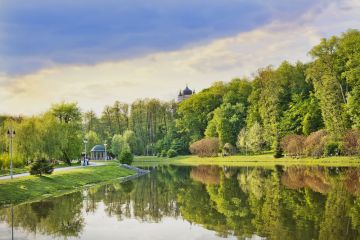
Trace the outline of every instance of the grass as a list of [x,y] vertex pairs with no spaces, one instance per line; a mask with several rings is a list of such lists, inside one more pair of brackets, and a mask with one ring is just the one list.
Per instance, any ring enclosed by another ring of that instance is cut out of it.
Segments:
[[121,168],[116,164],[108,164],[110,165],[84,168],[80,168],[62,172],[56,172],[51,175],[39,177],[35,176],[24,177],[11,180],[0,180],[0,206],[11,203],[21,203],[21,202],[37,200],[53,195],[57,195],[73,191],[85,186],[103,182],[134,174],[134,172],[127,169]]
[[249,155],[251,156],[238,155],[226,157],[214,157],[202,158],[195,156],[180,156],[173,158],[145,157],[136,157],[133,165],[140,166],[149,166],[165,164],[182,165],[215,165],[238,166],[263,166],[286,165],[309,165],[332,166],[360,166],[360,157],[347,157],[343,156],[337,157],[326,157],[317,159],[313,158],[301,158],[297,159],[289,157],[286,157],[277,159],[272,156],[274,155],[267,153],[269,154],[257,155]]

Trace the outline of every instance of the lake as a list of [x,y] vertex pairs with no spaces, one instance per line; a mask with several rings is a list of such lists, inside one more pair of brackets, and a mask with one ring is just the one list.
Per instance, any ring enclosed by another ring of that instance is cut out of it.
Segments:
[[12,207],[0,209],[0,240],[11,239],[13,233],[14,239],[84,239],[88,240],[131,239],[207,239],[352,239],[360,239],[360,168],[346,167],[308,167],[296,166],[286,167],[278,166],[265,168],[257,167],[229,167],[207,166],[188,167],[182,166],[158,166],[149,174],[128,182],[122,183],[116,181],[110,184],[100,185],[58,197],[50,198],[42,201],[23,204]]

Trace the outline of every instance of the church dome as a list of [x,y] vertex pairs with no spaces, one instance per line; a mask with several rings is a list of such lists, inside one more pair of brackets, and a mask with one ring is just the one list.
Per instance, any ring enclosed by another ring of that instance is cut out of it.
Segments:
[[192,90],[188,88],[188,86],[186,86],[186,87],[183,91],[183,95],[192,95],[193,94]]

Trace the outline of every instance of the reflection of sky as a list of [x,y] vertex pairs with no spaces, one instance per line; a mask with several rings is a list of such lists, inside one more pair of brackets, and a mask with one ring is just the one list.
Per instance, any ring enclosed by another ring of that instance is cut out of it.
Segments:
[[[159,223],[149,222],[137,220],[133,217],[119,221],[116,216],[109,217],[105,211],[106,207],[103,203],[98,203],[95,212],[87,213],[83,210],[82,215],[85,219],[84,223],[84,227],[78,238],[71,237],[67,239],[101,240],[121,239],[132,240],[191,240],[189,239],[200,240],[224,239],[217,236],[215,232],[207,230],[198,225],[190,223],[180,217],[177,219],[168,217],[164,217]],[[26,233],[19,228],[14,231],[14,238],[18,240],[26,239],[30,240],[34,239],[39,240],[47,240],[54,239],[53,236],[48,236],[37,233]],[[0,240],[8,240],[11,236],[11,228],[4,223],[0,223]],[[236,237],[230,237],[226,239],[236,239]]]
[[[119,239],[136,240],[140,239],[147,240],[145,239],[154,240],[191,240],[189,239],[199,240],[224,239],[217,236],[215,232],[207,230],[197,225],[191,224],[187,221],[180,218],[178,219],[167,217],[162,218],[161,222],[157,223],[145,222],[141,222],[135,219],[125,219],[119,222],[114,215],[114,217],[108,217],[104,211],[105,207],[103,204],[99,204],[95,213],[87,215],[85,222],[86,225],[81,236],[82,239],[96,240],[101,239]],[[236,239],[236,237],[231,237],[227,239]]]

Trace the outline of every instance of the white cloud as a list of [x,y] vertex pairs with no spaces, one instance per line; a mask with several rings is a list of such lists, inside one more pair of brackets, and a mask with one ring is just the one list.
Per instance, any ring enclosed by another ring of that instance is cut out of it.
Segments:
[[228,81],[235,77],[249,76],[259,68],[269,65],[277,65],[285,59],[291,62],[309,60],[307,53],[311,47],[319,42],[321,37],[338,34],[348,29],[360,26],[360,20],[358,16],[360,5],[358,1],[348,1],[344,2],[335,2],[320,12],[316,11],[310,12],[294,22],[273,22],[263,27],[231,37],[217,40],[201,46],[193,46],[176,51],[155,53],[147,56],[129,60],[116,62],[107,62],[91,66],[69,66],[55,67],[24,76],[11,77],[0,75],[0,112],[7,113],[20,113],[29,114],[36,113],[46,110],[51,103],[62,101],[77,101],[84,110],[93,109],[100,113],[105,104],[111,104],[116,100],[130,102],[138,98],[154,97],[166,100],[176,97],[178,90],[186,84],[199,90],[218,80]]

